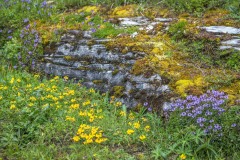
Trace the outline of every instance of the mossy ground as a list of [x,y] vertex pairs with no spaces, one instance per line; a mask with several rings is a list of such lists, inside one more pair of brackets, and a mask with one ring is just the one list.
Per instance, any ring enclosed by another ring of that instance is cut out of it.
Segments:
[[[221,63],[229,63],[225,59],[215,62],[221,53],[217,49],[222,39],[228,39],[227,36],[220,38],[200,30],[197,26],[222,25],[239,27],[240,23],[229,18],[229,12],[222,9],[211,10],[204,13],[202,17],[195,17],[188,14],[184,14],[176,15],[171,11],[154,7],[145,8],[135,5],[130,5],[113,8],[109,8],[98,6],[88,6],[68,12],[57,15],[52,18],[50,23],[42,22],[37,22],[37,29],[42,33],[43,41],[46,44],[57,36],[53,34],[55,30],[65,31],[70,29],[93,30],[93,35],[102,38],[111,38],[112,40],[106,45],[110,49],[118,48],[123,54],[129,51],[138,52],[145,52],[146,56],[142,59],[137,60],[132,70],[133,75],[143,74],[147,75],[155,73],[158,73],[170,80],[170,85],[173,91],[182,96],[193,94],[200,94],[204,92],[208,89],[216,89],[227,92],[232,98],[232,104],[236,100],[240,98],[239,94],[240,90],[239,83],[239,68],[233,69]],[[137,27],[133,28],[121,29],[117,27],[117,17],[125,17],[140,16],[143,15],[150,18],[160,17],[166,17],[170,16],[175,19],[171,24],[168,32],[162,30],[162,24],[155,25],[155,33],[153,34],[142,31],[134,38],[130,37],[130,34],[137,31]],[[230,62],[235,63],[233,57]],[[116,36],[120,34],[122,36]]]

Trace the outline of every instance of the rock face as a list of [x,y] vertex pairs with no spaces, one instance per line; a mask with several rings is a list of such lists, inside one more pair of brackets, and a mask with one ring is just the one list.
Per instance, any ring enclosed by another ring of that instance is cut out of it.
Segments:
[[37,68],[47,74],[62,76],[68,76],[77,80],[81,80],[83,85],[89,88],[94,88],[104,92],[108,91],[122,102],[129,107],[133,107],[140,103],[148,102],[150,104],[157,100],[160,106],[163,94],[168,93],[169,89],[167,85],[163,83],[162,79],[159,75],[155,74],[147,77],[143,75],[135,75],[131,74],[131,68],[137,59],[144,57],[144,53],[135,53],[129,52],[125,54],[117,52],[108,51],[104,45],[107,39],[92,39],[90,32],[82,32],[74,30],[63,35],[61,41],[54,47],[56,49],[45,54],[43,62],[39,63]]
[[225,34],[229,34],[227,35],[231,36],[230,40],[224,41],[221,42],[222,45],[220,47],[221,50],[230,49],[240,50],[240,37],[237,35],[240,35],[240,28],[237,28],[225,26],[209,26],[207,27],[202,27],[200,28],[204,29],[208,32],[214,33],[215,34],[219,36],[223,36]]

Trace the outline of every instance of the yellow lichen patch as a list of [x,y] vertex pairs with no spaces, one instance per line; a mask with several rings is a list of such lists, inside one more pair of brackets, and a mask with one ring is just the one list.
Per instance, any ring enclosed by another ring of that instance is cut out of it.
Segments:
[[234,104],[236,100],[239,100],[240,98],[240,81],[238,81],[236,82],[231,84],[230,86],[221,88],[220,90],[228,94],[230,102],[230,104]]
[[82,8],[77,11],[78,13],[85,12],[89,13],[90,12],[94,12],[95,13],[100,10],[100,7],[98,6],[86,6]]
[[228,17],[227,16],[229,15],[229,11],[222,9],[217,9],[215,10],[211,10],[207,12],[204,14],[202,22],[205,24],[203,25],[223,25],[230,26],[235,25],[236,22],[232,19],[231,19]]
[[131,17],[135,15],[135,13],[136,5],[127,5],[125,6],[119,6],[113,9],[112,14],[113,17]]
[[205,86],[204,81],[202,77],[198,77],[198,78],[191,80],[187,79],[179,80],[175,83],[176,87],[177,94],[178,92],[180,95],[185,97],[186,95],[187,97],[187,93],[189,90],[193,90],[190,92],[192,92],[196,91],[194,92],[198,93],[200,89],[200,92],[204,86]]
[[194,82],[193,84],[192,80],[179,80],[175,83],[176,87],[176,91],[180,94],[184,96],[186,96],[186,92],[185,94],[187,88],[192,87],[190,86],[194,86]]

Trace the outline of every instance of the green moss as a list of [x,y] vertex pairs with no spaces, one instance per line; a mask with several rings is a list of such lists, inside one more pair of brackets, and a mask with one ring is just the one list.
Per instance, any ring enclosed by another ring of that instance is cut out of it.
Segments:
[[69,61],[73,61],[75,58],[72,56],[68,56],[70,55],[62,57],[65,59],[63,60]]
[[95,84],[99,84],[103,83],[103,80],[93,80],[94,85]]
[[125,87],[123,86],[114,86],[113,89],[113,95],[116,97],[122,97],[123,96],[123,92],[125,89]]
[[82,67],[78,67],[78,70],[85,70],[83,71],[89,70],[89,68],[84,66],[80,66]]
[[116,69],[112,72],[112,75],[115,75],[119,73],[119,71],[120,70]]

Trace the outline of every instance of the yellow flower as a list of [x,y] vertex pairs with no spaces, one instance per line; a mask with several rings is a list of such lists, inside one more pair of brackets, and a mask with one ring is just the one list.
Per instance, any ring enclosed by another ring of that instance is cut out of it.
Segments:
[[101,143],[106,141],[108,139],[106,138],[97,138],[95,141],[95,142],[100,144]]
[[122,102],[116,102],[115,106],[118,107],[122,105]]
[[88,101],[83,102],[83,106],[87,106],[87,105],[91,104],[90,100],[86,100]]
[[70,78],[68,76],[64,76],[64,80],[68,80]]
[[22,96],[21,95],[20,91],[19,93],[18,91],[18,97]]
[[136,122],[133,124],[134,128],[138,129],[139,127],[140,129],[140,125],[139,121],[137,122]]
[[73,109],[78,109],[79,108],[79,104],[73,104],[69,107]]
[[89,138],[85,140],[84,144],[88,144],[93,143],[93,140]]
[[2,96],[0,96],[0,101],[2,98]]
[[17,82],[20,83],[22,81],[19,79],[17,79]]
[[16,107],[13,103],[10,107],[11,110],[16,109]]
[[35,77],[33,78],[39,78],[41,76],[37,74],[33,76]]
[[133,114],[134,113],[130,113],[129,115],[129,119],[132,120],[135,118]]
[[140,137],[139,135],[139,139],[143,141],[144,139],[145,141],[146,137],[145,135],[141,135]]
[[146,125],[148,126],[145,126],[144,130],[147,132],[150,131],[150,126]]
[[10,84],[13,84],[15,79],[13,77],[10,81]]
[[74,95],[75,93],[75,91],[73,90],[69,90],[68,95]]
[[28,106],[31,107],[35,104],[32,103],[29,103]]
[[59,80],[59,76],[55,76],[54,79],[55,80]]
[[76,102],[76,99],[71,99],[71,101],[72,103]]
[[53,85],[52,88],[53,89],[57,89],[57,86]]
[[72,138],[74,142],[78,142],[80,139],[80,137],[79,136],[75,136]]
[[121,111],[120,114],[122,116],[126,116],[126,113],[123,111]]
[[75,122],[75,118],[74,117],[66,116],[66,121],[68,121]]
[[36,101],[37,99],[34,97],[33,97],[28,98],[32,101]]
[[185,154],[181,154],[180,157],[181,160],[185,160],[186,159],[186,155]]
[[95,91],[92,87],[90,90],[90,93],[95,93]]
[[130,135],[134,133],[134,130],[130,129],[128,129],[127,132],[128,135]]

